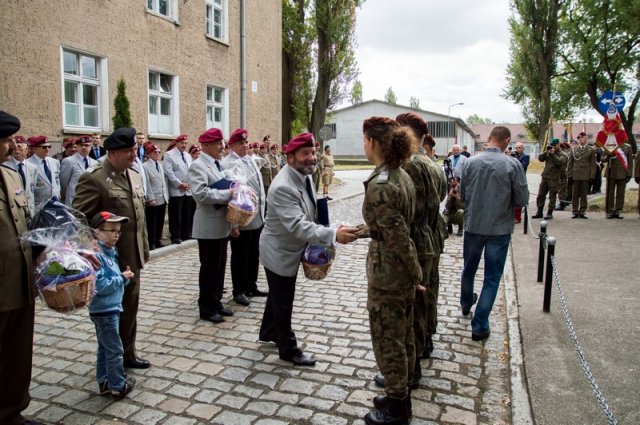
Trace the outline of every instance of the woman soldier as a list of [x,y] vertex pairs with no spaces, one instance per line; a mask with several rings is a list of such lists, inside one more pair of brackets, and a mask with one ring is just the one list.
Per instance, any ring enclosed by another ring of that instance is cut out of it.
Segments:
[[371,240],[367,257],[368,297],[367,306],[369,313],[372,344],[377,364],[386,381],[385,396],[374,397],[374,409],[364,417],[366,424],[408,424],[410,411],[410,392],[408,384],[412,380],[415,362],[415,352],[413,326],[413,308],[417,284],[422,281],[422,273],[415,246],[410,237],[410,227],[413,220],[416,200],[415,189],[410,177],[401,167],[412,154],[412,136],[408,129],[402,127],[394,120],[381,117],[371,117],[363,122],[364,148],[367,157],[376,167],[365,183],[365,196],[362,212]]
[[323,187],[323,196],[329,200],[333,200],[329,195],[329,188],[332,183],[333,178],[334,174],[334,168],[335,164],[331,149],[328,145],[324,147],[324,153],[321,155],[319,165]]

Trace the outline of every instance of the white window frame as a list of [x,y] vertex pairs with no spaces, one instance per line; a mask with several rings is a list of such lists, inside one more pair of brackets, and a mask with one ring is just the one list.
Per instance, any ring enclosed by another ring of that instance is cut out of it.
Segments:
[[177,23],[179,20],[179,0],[166,0],[167,8],[167,15],[160,12],[160,0],[144,0],[146,9],[150,13],[169,20]]
[[[228,89],[222,86],[214,84],[207,84],[205,88],[205,99],[206,103],[205,112],[205,124],[207,129],[213,127],[221,129],[224,134],[229,134],[229,118],[229,112]],[[222,109],[222,121],[218,127],[215,122],[209,121],[208,117],[209,115],[209,108],[214,108],[218,107]],[[222,91],[221,102],[217,102],[213,99],[208,99],[208,89],[211,88],[213,93],[215,89],[219,89]]]
[[[205,33],[209,38],[226,43],[228,43],[228,0],[205,0]],[[219,10],[222,21],[220,24],[220,30],[221,32],[220,36],[216,36],[214,30],[214,25],[215,25],[213,17],[215,10]],[[209,18],[209,10],[211,10],[211,14]]]
[[[179,93],[179,84],[180,80],[178,76],[169,72],[157,69],[149,68],[147,71],[147,111],[149,135],[158,138],[172,138],[180,134],[180,123],[179,118],[180,114]],[[161,99],[170,99],[170,105],[171,109],[170,120],[171,128],[166,132],[161,131],[160,127],[159,118],[161,108],[160,103]],[[171,78],[171,92],[167,93],[160,90],[160,75],[164,75]],[[158,82],[157,89],[154,90],[150,88],[150,74],[158,75]],[[156,110],[158,111],[158,114],[151,114],[150,110],[151,104],[151,95],[157,98]]]

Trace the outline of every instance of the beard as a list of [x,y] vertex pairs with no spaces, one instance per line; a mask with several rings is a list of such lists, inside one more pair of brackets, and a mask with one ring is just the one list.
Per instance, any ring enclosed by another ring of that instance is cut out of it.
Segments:
[[294,169],[304,175],[309,175],[313,174],[316,170],[316,163],[314,162],[310,163],[306,162],[295,161],[293,165],[294,165]]

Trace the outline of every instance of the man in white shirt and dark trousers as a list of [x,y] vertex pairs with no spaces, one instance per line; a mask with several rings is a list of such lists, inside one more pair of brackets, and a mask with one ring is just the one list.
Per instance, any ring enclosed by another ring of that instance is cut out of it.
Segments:
[[261,173],[258,167],[248,154],[248,135],[245,129],[240,128],[234,131],[229,139],[228,144],[231,151],[222,161],[222,169],[229,170],[238,167],[248,178],[247,185],[254,190],[258,197],[258,212],[250,223],[240,228],[240,236],[231,239],[231,270],[233,289],[233,297],[235,302],[245,306],[251,304],[247,296],[267,296],[266,292],[260,291],[257,287],[258,270],[259,266],[259,241],[264,222],[265,210],[265,195]]
[[174,140],[176,148],[166,152],[164,158],[164,170],[168,185],[169,193],[169,230],[172,243],[179,244],[184,240],[190,239],[192,232],[193,215],[191,212],[191,192],[188,180],[188,171],[192,161],[191,156],[185,151],[188,143],[186,135],[181,135]]

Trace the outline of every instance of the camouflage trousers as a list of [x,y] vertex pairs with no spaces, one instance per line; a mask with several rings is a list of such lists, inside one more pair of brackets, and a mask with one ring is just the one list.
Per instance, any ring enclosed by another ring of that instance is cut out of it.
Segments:
[[550,179],[543,177],[539,186],[538,195],[536,199],[536,203],[538,210],[542,211],[544,207],[545,201],[547,194],[549,194],[549,201],[548,210],[551,211],[555,208],[558,194],[560,186],[557,181],[551,181]]
[[423,278],[422,285],[428,290],[424,292],[416,291],[414,306],[413,327],[415,339],[416,358],[421,358],[423,354],[427,336],[429,335],[427,326],[428,322],[428,315],[429,311],[428,306],[428,295],[434,265],[439,257],[435,257],[422,260],[421,263]]
[[427,282],[425,295],[426,299],[426,326],[425,339],[436,333],[437,323],[439,287],[439,266],[440,256],[430,259],[430,268],[429,281]]
[[415,289],[414,282],[406,282],[383,289],[378,285],[373,286],[369,283],[368,306],[372,345],[377,365],[380,371],[385,378],[385,392],[389,397],[401,399],[408,395],[408,382],[413,379],[413,375],[416,358],[413,328],[413,309],[415,297]]

